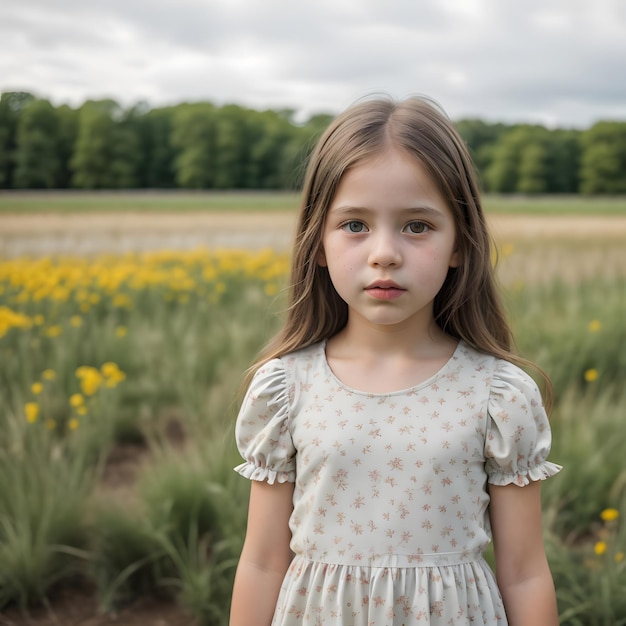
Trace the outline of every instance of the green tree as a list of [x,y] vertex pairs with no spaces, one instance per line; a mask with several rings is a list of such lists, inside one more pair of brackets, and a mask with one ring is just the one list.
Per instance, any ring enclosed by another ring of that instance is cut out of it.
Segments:
[[491,162],[485,173],[485,179],[489,190],[500,193],[510,193],[515,191],[517,187],[519,163],[521,154],[522,143],[520,143],[520,137],[518,132],[510,131],[502,137],[498,143],[493,147],[491,155]]
[[596,124],[582,134],[581,140],[582,146],[581,168],[580,172],[581,184],[581,192],[588,194],[600,193],[621,194],[626,193],[626,122],[614,122],[604,121]]
[[247,173],[250,163],[250,136],[251,127],[250,120],[251,116],[250,112],[236,105],[230,104],[216,110],[215,160],[215,168],[213,186],[221,189],[243,188],[247,186]]
[[136,188],[140,186],[139,174],[142,166],[143,154],[141,149],[140,126],[140,121],[146,106],[141,104],[133,107],[126,111],[118,108],[114,111],[117,115],[116,121],[112,154],[111,171],[112,182],[111,187],[118,188]]
[[291,122],[291,112],[266,110],[253,115],[252,119],[254,130],[250,133],[252,141],[249,174],[251,188],[270,189],[278,189],[289,188],[295,170],[294,155],[297,150],[297,139],[300,130]]
[[49,101],[37,99],[29,102],[23,109],[18,121],[16,137],[14,187],[21,188],[52,188],[56,186],[60,169],[59,157],[57,153],[58,141],[58,118],[55,110]]
[[514,126],[500,138],[493,148],[492,155],[492,160],[485,174],[489,190],[501,193],[541,193],[549,191],[549,163],[551,158],[550,147],[550,132],[545,127],[524,124]]
[[485,189],[487,185],[484,174],[491,165],[493,157],[493,148],[497,144],[501,137],[508,129],[503,123],[488,123],[479,119],[465,119],[454,123],[457,129],[468,147],[478,173],[482,185]]
[[215,182],[216,154],[216,110],[213,104],[205,103],[179,105],[174,112],[171,140],[177,153],[174,162],[175,176],[177,184],[182,187],[200,189],[213,187]]
[[289,178],[291,182],[290,187],[298,189],[302,186],[307,164],[311,153],[318,140],[332,121],[335,116],[325,113],[319,113],[311,115],[300,129],[290,144],[287,148],[286,152],[289,156],[288,161],[292,169],[292,173]]
[[140,164],[139,139],[128,115],[112,99],[103,101],[88,101],[81,108],[79,112],[77,140],[71,165],[74,172],[73,183],[76,187],[89,189],[116,188],[136,188],[138,181],[137,175]]
[[546,159],[547,183],[546,191],[550,193],[578,193],[581,149],[580,144],[580,130],[556,129],[548,133],[546,146],[547,150]]
[[77,138],[78,126],[78,112],[66,105],[62,105],[56,109],[56,115],[58,120],[57,127],[57,151],[58,163],[57,178],[55,187],[64,189],[71,187],[72,181],[72,175],[71,162]]
[[546,151],[543,145],[537,142],[533,142],[526,145],[521,149],[517,184],[516,190],[522,193],[531,194],[545,193],[547,187],[546,172]]
[[168,107],[148,111],[139,118],[139,133],[141,145],[142,161],[139,176],[141,187],[156,188],[171,188],[176,186],[174,166],[175,151],[171,141],[174,108]]
[[13,185],[13,175],[15,167],[15,154],[18,120],[21,112],[26,105],[35,98],[32,94],[25,92],[6,92],[1,94],[0,99],[0,188],[11,188]]

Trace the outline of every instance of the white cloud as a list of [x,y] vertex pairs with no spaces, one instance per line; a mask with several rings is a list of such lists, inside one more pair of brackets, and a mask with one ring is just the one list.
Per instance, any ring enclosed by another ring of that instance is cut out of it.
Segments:
[[563,126],[587,126],[600,118],[626,118],[626,4],[619,0],[554,0],[549,3],[538,0],[516,3],[497,0],[355,0],[303,2],[284,0],[104,0],[88,3],[73,0],[8,0],[0,4],[0,91],[24,89],[58,103],[68,102],[75,106],[90,98],[113,97],[126,106],[145,99],[154,106],[201,99],[219,103],[234,102],[256,108],[289,107],[306,114],[319,111],[337,112],[366,93],[384,92],[400,98],[412,93],[426,93],[440,102],[453,118],[473,116],[491,120],[540,122]]

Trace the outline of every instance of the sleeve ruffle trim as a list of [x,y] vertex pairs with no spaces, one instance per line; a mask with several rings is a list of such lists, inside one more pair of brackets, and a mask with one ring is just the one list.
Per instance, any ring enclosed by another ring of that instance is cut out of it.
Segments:
[[233,469],[246,478],[257,481],[266,482],[269,484],[291,482],[295,482],[296,474],[295,470],[283,471],[276,471],[269,468],[255,465],[253,462],[248,461],[241,464]]
[[511,484],[515,484],[519,486],[525,486],[533,482],[546,479],[558,473],[563,467],[559,465],[545,460],[544,462],[524,470],[521,468],[514,472],[506,472],[495,468],[489,475],[488,480],[489,483],[497,486],[505,486]]

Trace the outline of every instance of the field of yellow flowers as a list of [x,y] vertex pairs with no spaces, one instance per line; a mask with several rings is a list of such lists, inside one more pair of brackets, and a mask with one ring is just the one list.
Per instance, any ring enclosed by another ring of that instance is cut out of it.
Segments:
[[[110,610],[139,595],[165,590],[203,624],[226,624],[232,577],[245,526],[247,485],[230,469],[238,463],[231,430],[243,371],[280,322],[288,257],[272,250],[196,250],[185,252],[106,255],[97,257],[24,258],[0,260],[0,533],[0,607],[29,607],[53,597],[59,586],[85,579],[96,587],[101,610]],[[501,245],[499,271],[518,338],[519,350],[548,371],[555,385],[553,460],[566,466],[562,473],[544,487],[546,541],[558,591],[562,625],[626,625],[625,498],[626,331],[624,308],[626,289],[626,250],[620,241],[561,239],[552,241],[512,240]],[[143,454],[130,490],[116,491],[103,482],[115,450],[131,443]]]

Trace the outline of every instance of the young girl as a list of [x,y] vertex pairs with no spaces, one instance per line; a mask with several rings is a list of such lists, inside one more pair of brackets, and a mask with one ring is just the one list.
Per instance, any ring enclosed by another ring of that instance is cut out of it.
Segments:
[[[493,280],[490,244],[473,168],[464,144],[445,114],[423,99],[413,98],[397,103],[386,99],[361,102],[335,119],[316,146],[308,166],[292,264],[290,305],[285,325],[256,365],[237,421],[236,437],[244,462],[236,470],[252,481],[247,532],[233,591],[231,626],[320,624],[353,626],[464,625],[555,626],[558,622],[554,590],[543,547],[539,482],[561,469],[546,460],[552,439],[538,389],[511,352],[511,336]],[[493,536],[497,577],[493,576],[482,555]]]

